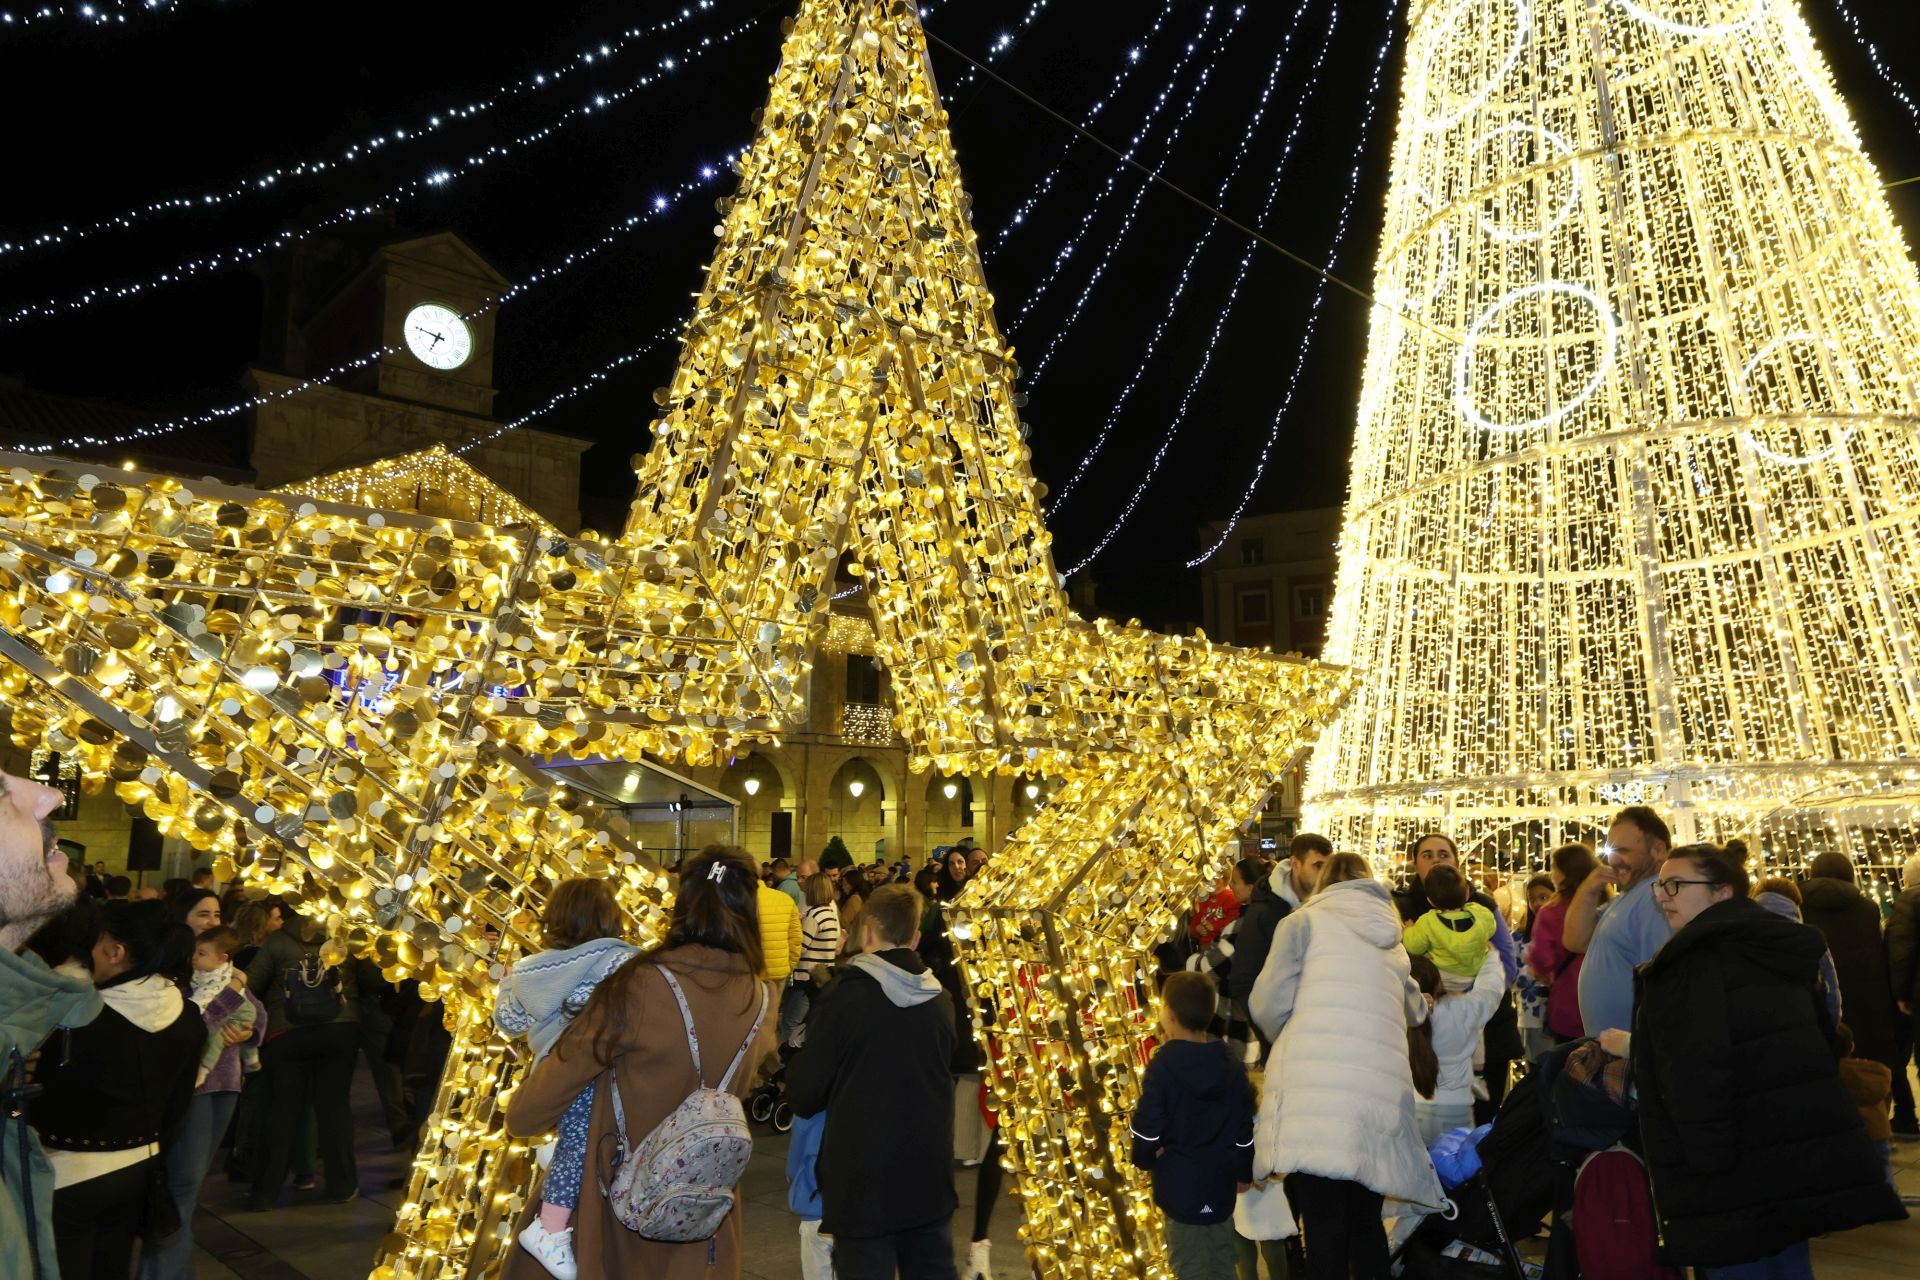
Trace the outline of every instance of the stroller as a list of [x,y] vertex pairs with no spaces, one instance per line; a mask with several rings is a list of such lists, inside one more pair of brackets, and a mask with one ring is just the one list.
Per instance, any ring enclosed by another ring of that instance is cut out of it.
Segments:
[[1555,1206],[1555,1178],[1551,1141],[1539,1076],[1530,1074],[1517,1083],[1476,1148],[1479,1168],[1453,1181],[1441,1170],[1449,1197],[1447,1208],[1424,1219],[1398,1252],[1402,1275],[1412,1280],[1528,1280],[1538,1274],[1520,1258],[1516,1240],[1533,1236]]
[[788,1065],[797,1048],[790,1045],[780,1045],[778,1051],[779,1064],[766,1078],[749,1092],[746,1099],[748,1115],[753,1122],[770,1125],[775,1132],[786,1133],[792,1129],[794,1121],[793,1109],[784,1094],[784,1083]]

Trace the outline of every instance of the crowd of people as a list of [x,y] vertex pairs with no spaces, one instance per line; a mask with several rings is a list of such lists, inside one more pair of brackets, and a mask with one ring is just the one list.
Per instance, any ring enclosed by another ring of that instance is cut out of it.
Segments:
[[235,1211],[346,1201],[361,1195],[350,1096],[357,1059],[366,1058],[396,1151],[406,1164],[440,1073],[449,1038],[409,984],[395,987],[369,962],[323,956],[326,939],[290,901],[216,888],[211,868],[156,886],[137,886],[99,864],[67,866],[48,818],[63,796],[37,782],[0,774],[0,1073],[5,1079],[6,1152],[0,1174],[0,1274],[31,1280],[128,1280],[185,1280],[193,1275],[193,1217],[206,1183],[218,1170],[242,1199]]
[[[1885,927],[1844,855],[1820,854],[1801,878],[1752,881],[1740,844],[1675,846],[1658,813],[1636,806],[1616,816],[1603,851],[1570,843],[1518,889],[1482,883],[1443,833],[1414,840],[1397,889],[1360,856],[1302,834],[1279,863],[1242,858],[1163,950],[1158,1025],[1129,1128],[1130,1160],[1149,1174],[1178,1278],[1386,1277],[1398,1229],[1445,1205],[1436,1145],[1498,1114],[1510,1079],[1594,1053],[1611,1063],[1635,1118],[1625,1144],[1643,1164],[1661,1259],[1717,1278],[1811,1276],[1810,1238],[1901,1215],[1889,1143],[1917,1133],[1906,1073],[1920,974],[1920,857]],[[988,1228],[1002,1180],[1000,1137],[981,1082],[994,1017],[963,982],[943,913],[988,856],[973,846],[938,850],[927,866],[757,862],[718,844],[684,860],[665,941],[639,950],[608,882],[582,877],[552,887],[543,918],[544,950],[520,959],[498,984],[496,1025],[525,1042],[531,1065],[505,1113],[510,1133],[542,1140],[543,1181],[516,1224],[505,1276],[739,1276],[746,1267],[736,1185],[754,1144],[739,1099],[776,1081],[795,1119],[787,1167],[806,1280],[989,1276]],[[423,1098],[405,1086],[438,1073],[400,1049],[426,1025],[373,967],[339,958],[290,902],[219,893],[206,875],[144,895],[93,868],[66,869],[47,821],[58,792],[0,777],[0,1032],[9,1130],[0,1144],[0,1265],[23,1278],[190,1276],[192,1213],[223,1149],[253,1208],[358,1195],[348,1095],[357,1057],[370,1056],[396,1148],[411,1143]],[[955,1266],[956,1169],[977,1179],[966,1270]]]
[[[1584,844],[1562,846],[1507,905],[1473,884],[1452,840],[1436,832],[1412,841],[1400,890],[1379,883],[1365,859],[1303,834],[1278,868],[1249,857],[1189,916],[1181,946],[1163,949],[1162,1047],[1149,1067],[1133,1125],[1133,1163],[1151,1171],[1179,1280],[1255,1280],[1263,1257],[1270,1277],[1386,1277],[1391,1271],[1387,1220],[1415,1227],[1446,1200],[1433,1155],[1442,1142],[1496,1116],[1517,1061],[1550,1078],[1572,1064],[1612,1083],[1629,1119],[1620,1136],[1650,1210],[1643,1253],[1650,1267],[1698,1268],[1710,1279],[1811,1277],[1810,1238],[1905,1215],[1893,1178],[1889,1140],[1917,1136],[1908,1079],[1920,916],[1920,857],[1904,868],[1904,889],[1885,927],[1844,854],[1815,856],[1802,879],[1750,880],[1742,844],[1675,846],[1664,820],[1638,805],[1620,811],[1607,832],[1604,860]],[[1239,1099],[1258,1099],[1249,1132],[1239,1119]],[[1595,1235],[1632,1234],[1623,1216]]]

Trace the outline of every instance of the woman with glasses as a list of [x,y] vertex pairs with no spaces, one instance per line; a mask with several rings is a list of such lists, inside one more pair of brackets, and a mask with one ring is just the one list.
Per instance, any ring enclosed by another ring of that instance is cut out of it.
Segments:
[[1639,971],[1631,1040],[1617,1030],[1602,1033],[1601,1044],[1616,1054],[1631,1050],[1641,1129],[1666,1262],[1702,1268],[1709,1280],[1811,1277],[1810,1237],[1905,1216],[1838,1076],[1836,1032],[1819,989],[1818,970],[1825,946],[1817,931],[1782,918],[1749,899],[1743,849],[1697,844],[1675,849],[1641,892],[1652,894],[1673,932],[1656,956]]

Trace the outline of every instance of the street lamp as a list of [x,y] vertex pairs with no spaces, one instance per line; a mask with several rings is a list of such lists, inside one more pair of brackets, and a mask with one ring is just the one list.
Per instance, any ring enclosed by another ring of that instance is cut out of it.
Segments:
[[856,799],[861,795],[864,790],[864,783],[858,779],[854,779],[848,783],[848,791],[851,796]]

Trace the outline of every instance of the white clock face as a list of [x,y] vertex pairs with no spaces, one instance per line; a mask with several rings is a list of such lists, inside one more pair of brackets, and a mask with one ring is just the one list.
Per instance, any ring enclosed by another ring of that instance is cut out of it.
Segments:
[[430,303],[417,306],[408,314],[404,323],[404,334],[407,347],[421,362],[435,369],[452,370],[466,363],[472,353],[472,333],[458,313],[443,305]]

